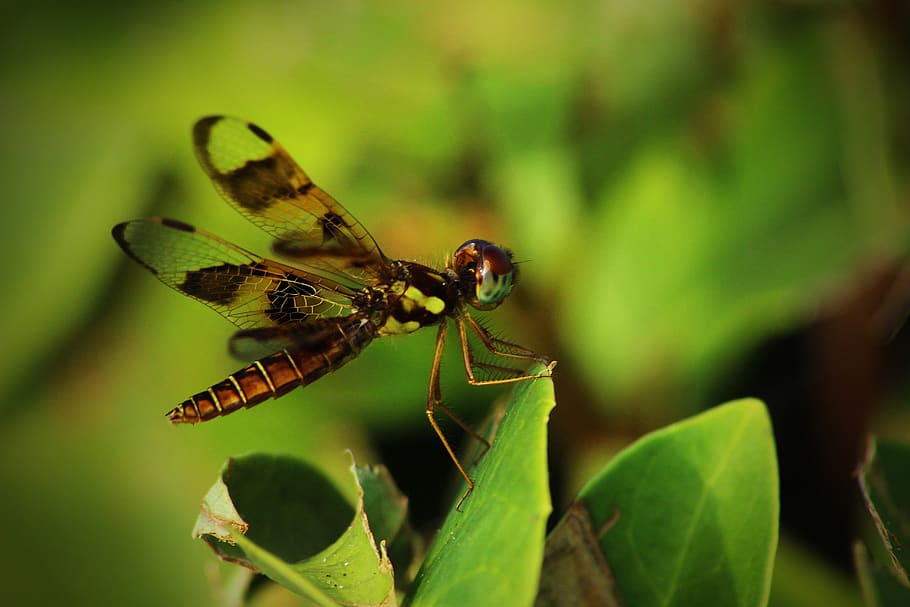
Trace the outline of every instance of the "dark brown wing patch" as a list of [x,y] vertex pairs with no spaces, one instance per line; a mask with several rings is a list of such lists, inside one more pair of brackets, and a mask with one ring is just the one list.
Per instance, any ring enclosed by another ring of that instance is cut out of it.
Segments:
[[274,249],[282,254],[306,260],[308,264],[334,271],[356,268],[358,275],[380,276],[388,261],[366,229],[337,201],[313,183],[278,142],[260,127],[237,119],[221,116],[202,118],[194,127],[194,144],[201,165],[225,199],[242,214],[278,240]]
[[298,277],[286,276],[287,279],[276,284],[275,288],[267,293],[268,300],[271,305],[264,312],[274,323],[279,324],[291,323],[306,320],[312,316],[302,310],[299,304],[300,301],[317,296],[318,291],[314,285]]
[[347,316],[352,310],[351,302],[357,291],[326,277],[262,258],[215,236],[173,220],[151,219],[128,222],[117,226],[113,230],[114,237],[127,254],[144,266],[165,284],[209,306],[241,328],[267,327],[324,317]]
[[219,305],[228,305],[235,299],[238,293],[249,280],[253,277],[263,278],[269,276],[265,264],[257,263],[238,265],[225,263],[220,265],[187,271],[185,280],[175,287],[185,294],[203,301]]

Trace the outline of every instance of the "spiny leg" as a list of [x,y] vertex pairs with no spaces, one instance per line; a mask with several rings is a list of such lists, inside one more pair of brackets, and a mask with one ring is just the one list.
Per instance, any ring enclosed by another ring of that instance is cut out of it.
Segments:
[[489,442],[478,434],[460,419],[442,403],[440,384],[440,368],[446,336],[447,324],[444,320],[438,332],[431,373],[426,410],[428,420],[440,439],[446,451],[467,483],[468,487],[456,505],[456,509],[460,512],[461,505],[474,489],[474,483],[465,470],[434,417],[434,412],[437,407],[467,433],[482,443],[484,446],[478,460],[490,447]]
[[546,357],[518,344],[500,339],[493,336],[482,326],[465,310],[464,317],[472,329],[478,336],[486,348],[492,353],[499,356],[537,361],[545,364],[555,366],[555,361],[552,361]]
[[[473,385],[491,385],[515,382],[550,376],[556,363],[522,346],[496,338],[491,335],[465,311],[463,318],[456,318],[465,369],[469,383]],[[522,370],[514,368],[475,361],[471,351],[465,327],[464,320],[466,320],[471,328],[478,336],[483,344],[492,354],[505,357],[535,361],[547,364],[546,370],[538,374],[529,374]],[[513,376],[494,379],[476,379],[474,372],[474,367],[483,369],[494,370]]]

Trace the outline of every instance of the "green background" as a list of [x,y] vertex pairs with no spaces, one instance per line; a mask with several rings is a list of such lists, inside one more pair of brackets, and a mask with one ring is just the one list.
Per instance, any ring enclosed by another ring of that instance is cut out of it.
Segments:
[[[240,367],[225,352],[231,326],[207,310],[163,287],[119,251],[108,232],[119,221],[153,215],[176,217],[266,254],[269,240],[222,203],[193,159],[188,128],[202,114],[227,113],[255,121],[279,139],[312,177],[361,220],[390,255],[440,265],[458,244],[473,236],[504,243],[524,262],[516,293],[489,318],[494,330],[559,360],[551,433],[557,514],[610,455],[643,433],[732,397],[757,395],[769,402],[777,433],[793,431],[816,466],[808,478],[842,478],[856,461],[848,458],[865,428],[899,439],[910,438],[906,391],[889,383],[903,335],[887,341],[906,307],[904,264],[910,194],[909,10],[900,2],[801,1],[761,2],[532,2],[390,2],[8,3],[3,7],[0,63],[2,311],[0,325],[0,592],[14,604],[217,604],[219,582],[233,574],[189,535],[199,502],[227,456],[255,449],[296,454],[324,468],[345,488],[349,447],[363,463],[382,460],[380,445],[395,444],[414,460],[434,460],[428,475],[440,492],[402,487],[433,516],[449,505],[446,479],[455,477],[423,414],[434,331],[376,343],[345,369],[275,403],[194,428],[171,428],[162,415],[176,403]],[[858,594],[839,547],[807,546],[797,519],[788,531],[788,508],[825,511],[826,505],[788,496],[785,484],[802,482],[781,453],[783,539],[770,601],[775,605],[856,604]],[[443,368],[446,401],[467,417],[478,417],[503,391],[467,387],[452,347]],[[748,383],[756,351],[780,335],[808,335],[813,348],[786,347],[773,382]],[[794,426],[783,397],[794,385],[817,397]],[[409,473],[389,462],[395,480]]]

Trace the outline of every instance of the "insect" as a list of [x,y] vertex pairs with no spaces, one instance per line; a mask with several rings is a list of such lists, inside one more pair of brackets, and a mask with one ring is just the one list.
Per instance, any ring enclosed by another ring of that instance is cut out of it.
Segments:
[[[176,220],[155,217],[116,224],[111,234],[124,251],[168,286],[214,309],[241,329],[229,340],[232,354],[254,362],[177,405],[166,414],[172,423],[197,423],[252,406],[312,382],[352,360],[376,337],[411,333],[423,327],[438,326],[426,405],[427,418],[468,486],[457,506],[461,506],[475,485],[449,444],[435,417],[437,409],[489,448],[488,444],[442,403],[439,374],[449,319],[455,322],[469,384],[484,386],[550,376],[556,362],[519,345],[494,337],[471,316],[469,307],[488,311],[498,306],[513,289],[518,270],[509,251],[482,240],[470,240],[458,247],[441,272],[418,263],[387,258],[368,231],[343,207],[309,178],[278,142],[257,125],[234,118],[213,115],[200,120],[193,126],[193,142],[198,160],[222,196],[235,209],[274,238],[273,251],[297,265],[265,259],[216,236]],[[477,360],[468,341],[468,330],[474,333],[499,363]],[[535,375],[507,363],[510,358],[547,365]]]

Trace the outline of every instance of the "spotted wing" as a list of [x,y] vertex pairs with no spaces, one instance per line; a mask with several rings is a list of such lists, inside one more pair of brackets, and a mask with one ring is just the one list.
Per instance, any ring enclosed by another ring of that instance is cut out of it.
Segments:
[[321,318],[347,315],[351,312],[351,302],[354,292],[346,286],[324,277],[257,256],[218,237],[178,221],[155,218],[122,223],[114,227],[113,236],[126,253],[145,267],[166,285],[211,307],[242,329],[278,326]]
[[379,275],[387,260],[370,234],[341,204],[312,182],[280,144],[261,128],[251,123],[226,116],[211,116],[198,120],[193,129],[194,146],[201,165],[223,197],[237,210],[256,225],[277,239],[274,249],[283,255],[306,260],[307,264],[338,271],[342,270],[356,274]]

